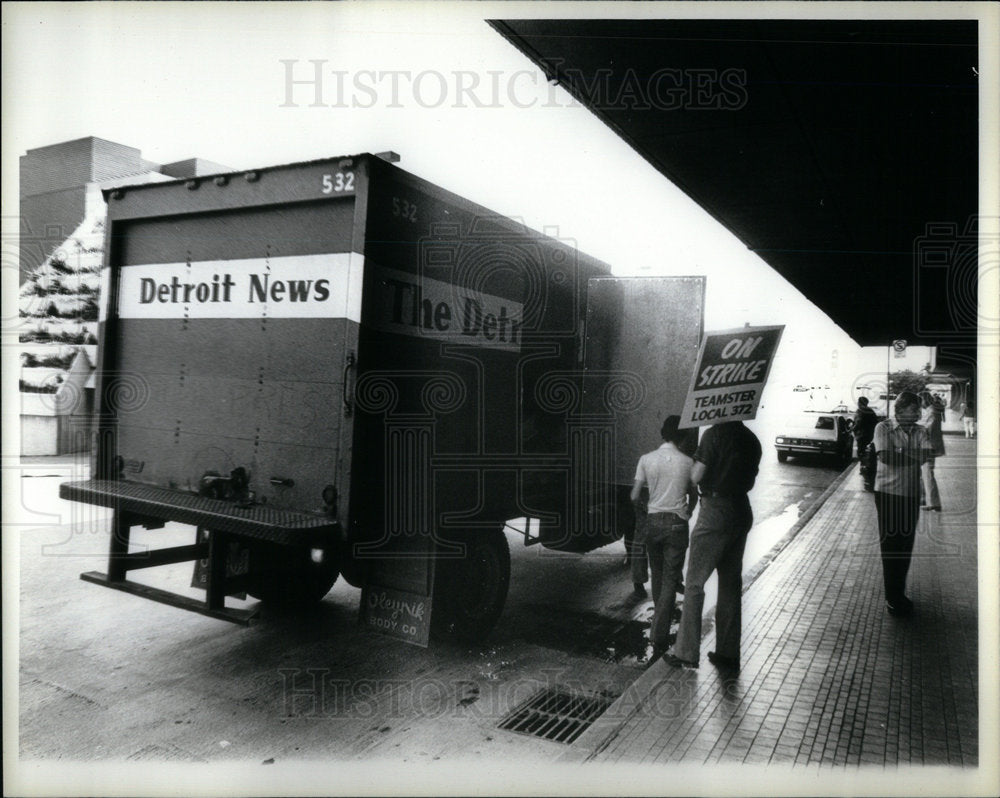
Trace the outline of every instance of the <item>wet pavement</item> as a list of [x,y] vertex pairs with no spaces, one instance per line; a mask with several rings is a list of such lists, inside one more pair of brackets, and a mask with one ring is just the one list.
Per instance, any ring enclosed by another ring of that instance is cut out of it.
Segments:
[[[21,530],[21,757],[28,762],[264,764],[286,773],[292,763],[393,761],[416,767],[473,762],[477,768],[523,763],[559,770],[553,763],[570,751],[603,763],[632,762],[627,753],[591,748],[594,731],[632,705],[657,666],[645,672],[651,602],[633,598],[620,543],[581,557],[524,546],[512,535],[513,577],[508,607],[488,645],[475,647],[446,642],[420,650],[357,627],[358,591],[340,582],[314,612],[294,618],[267,611],[249,631],[78,581],[78,572],[103,567],[107,544],[106,512],[92,507],[85,518],[45,499],[47,485],[58,485],[51,462],[25,464],[22,488],[36,525]],[[747,579],[761,580],[793,553],[789,530],[838,475],[827,463],[767,463],[755,500],[757,542],[748,548]],[[612,707],[571,745],[499,726],[544,691],[606,698]],[[135,574],[166,589],[199,595],[190,585],[190,568],[172,566]],[[160,546],[186,543],[191,530],[171,524],[163,530],[137,532],[136,542]],[[829,494],[838,498],[851,478]]]
[[[978,794],[979,777],[996,778],[996,757],[980,757],[981,743],[996,751],[996,730],[988,726],[979,740],[979,636],[976,441],[949,435],[948,452],[935,466],[945,510],[922,514],[908,584],[917,611],[911,618],[892,618],[884,609],[873,497],[862,490],[856,464],[832,487],[815,514],[802,520],[770,562],[745,579],[742,671],[737,674],[717,670],[706,660],[715,643],[710,630],[703,639],[701,668],[680,670],[657,661],[560,757],[563,762],[769,766],[791,771],[843,775],[845,780],[825,783],[848,785],[854,768],[874,774],[874,784],[898,790],[903,767],[912,765],[948,767],[947,794]],[[996,621],[996,596],[986,598],[989,623]],[[984,664],[995,677],[995,652],[989,651]],[[995,538],[996,522],[985,527]],[[995,684],[987,692],[996,699]]]

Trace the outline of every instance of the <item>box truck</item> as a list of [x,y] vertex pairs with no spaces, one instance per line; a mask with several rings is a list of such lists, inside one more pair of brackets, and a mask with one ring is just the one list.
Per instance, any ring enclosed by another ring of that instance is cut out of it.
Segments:
[[[107,190],[108,222],[99,342],[96,433],[91,478],[61,484],[61,497],[113,509],[107,572],[84,573],[85,580],[222,619],[247,624],[261,605],[237,606],[226,597],[243,593],[267,603],[296,607],[321,600],[339,577],[360,590],[361,620],[411,642],[426,644],[429,628],[474,640],[488,633],[500,616],[510,579],[509,539],[582,554],[618,540],[635,521],[628,498],[637,456],[656,445],[662,416],[681,409],[702,333],[703,277],[619,278],[566,241],[527,228],[402,170],[382,156],[360,155]],[[128,579],[129,571],[192,561],[205,597],[163,591]],[[160,529],[169,521],[194,526],[191,544],[133,551],[131,529]]]

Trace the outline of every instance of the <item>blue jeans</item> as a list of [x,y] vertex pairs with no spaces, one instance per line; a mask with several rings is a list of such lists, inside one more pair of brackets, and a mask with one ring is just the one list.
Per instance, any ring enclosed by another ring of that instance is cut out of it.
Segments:
[[671,619],[675,605],[677,587],[681,583],[683,563],[688,544],[688,522],[674,513],[654,513],[646,517],[646,549],[648,554],[652,583],[652,595],[655,609],[650,634],[650,640],[654,648],[665,652],[667,648]]
[[631,580],[633,584],[640,585],[648,581],[647,554],[642,529],[646,523],[644,515],[641,519],[637,519],[636,529],[631,539],[625,543],[629,563]]
[[716,652],[720,655],[738,660],[740,655],[741,625],[742,563],[747,534],[752,527],[753,517],[748,498],[744,495],[736,497],[701,497],[699,518],[691,535],[691,547],[685,583],[685,596],[680,627],[673,653],[680,658],[692,662],[700,660],[701,628],[704,599],[704,586],[713,571],[718,571],[718,598],[716,610]]

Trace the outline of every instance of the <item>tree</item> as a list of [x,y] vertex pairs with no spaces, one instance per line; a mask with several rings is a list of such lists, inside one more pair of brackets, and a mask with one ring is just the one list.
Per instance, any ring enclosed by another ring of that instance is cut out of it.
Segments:
[[925,389],[928,379],[926,375],[921,374],[908,370],[903,370],[890,374],[890,394],[897,395],[903,391],[909,391],[918,394]]
[[50,261],[50,265],[54,272],[65,275],[73,274],[73,269],[67,265],[65,261],[57,257],[53,257]]
[[99,318],[99,306],[93,297],[88,297],[86,302],[83,307],[79,317],[86,321],[97,321]]

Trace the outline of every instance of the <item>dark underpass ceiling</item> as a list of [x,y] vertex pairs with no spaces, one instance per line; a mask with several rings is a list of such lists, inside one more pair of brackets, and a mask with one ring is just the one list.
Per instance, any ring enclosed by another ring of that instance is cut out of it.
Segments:
[[619,134],[647,160],[746,243],[862,345],[884,345],[900,337],[914,344],[966,347],[975,343],[977,280],[974,227],[978,203],[978,123],[977,22],[973,21],[655,20],[503,20],[491,25]]

